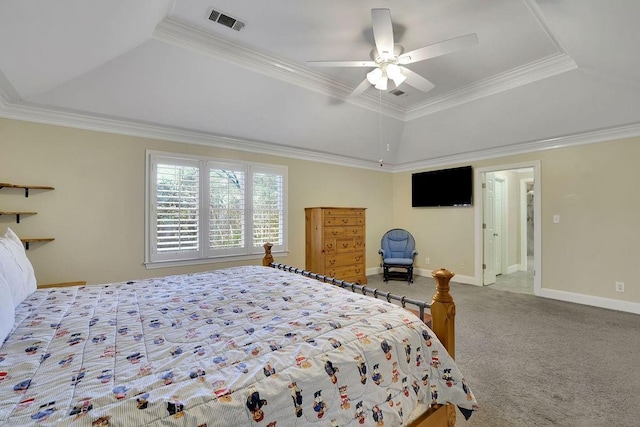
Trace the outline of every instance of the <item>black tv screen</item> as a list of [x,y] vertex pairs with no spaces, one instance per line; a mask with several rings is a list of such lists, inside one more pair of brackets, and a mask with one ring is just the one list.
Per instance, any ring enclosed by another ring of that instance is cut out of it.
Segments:
[[473,172],[471,166],[464,166],[455,168],[423,172],[412,174],[412,207],[464,206],[471,206],[473,202]]

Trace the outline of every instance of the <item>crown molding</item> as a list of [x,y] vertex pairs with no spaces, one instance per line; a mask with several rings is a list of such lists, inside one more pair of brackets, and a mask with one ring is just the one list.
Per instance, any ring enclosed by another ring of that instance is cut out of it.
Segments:
[[4,73],[0,69],[0,106],[7,106],[10,101],[19,99],[19,95],[8,79],[6,77]]
[[541,11],[535,0],[523,0],[524,4],[554,47],[557,53],[525,65],[458,89],[458,90],[444,94],[408,108],[406,112],[406,120],[408,121],[479,99],[506,91],[578,68],[577,64],[569,55],[559,39],[545,22]]
[[366,93],[354,98],[349,97],[354,88],[340,82],[330,79],[319,73],[313,72],[295,62],[258,51],[241,44],[224,39],[184,21],[174,18],[167,18],[158,24],[152,36],[154,39],[216,58],[280,80],[324,95],[328,95],[345,101],[354,105],[364,108],[401,120],[405,120],[405,111],[402,107],[392,104],[381,105],[377,96]]
[[319,162],[351,167],[376,170],[380,168],[378,162],[344,156],[264,142],[220,135],[148,123],[119,119],[102,115],[92,115],[70,110],[53,109],[26,103],[12,103],[0,90],[0,117],[12,119],[86,130],[183,143],[208,146],[239,151]]
[[466,86],[438,97],[433,98],[407,109],[406,120],[409,121],[444,110],[528,84],[578,68],[574,60],[564,53],[558,53],[526,65]]
[[12,119],[80,129],[191,144],[208,146],[252,153],[270,155],[392,173],[396,173],[484,160],[585,144],[609,141],[640,136],[640,122],[605,128],[546,139],[513,144],[487,149],[451,155],[421,161],[396,164],[386,162],[382,169],[378,162],[263,142],[163,126],[147,123],[129,121],[103,116],[90,115],[72,111],[55,110],[29,104],[11,102],[0,89],[0,117]]
[[511,144],[499,147],[440,157],[423,161],[396,164],[391,168],[391,172],[405,172],[428,168],[439,167],[461,163],[465,163],[516,155],[594,143],[610,141],[640,136],[640,122],[628,124],[561,136],[542,140]]
[[163,126],[155,124],[123,120],[105,116],[90,115],[68,110],[57,110],[29,104],[11,102],[0,87],[0,117],[24,121],[146,138],[213,147],[260,154],[284,157],[350,167],[394,173],[472,162],[540,151],[640,136],[640,122],[572,134],[541,140],[510,144],[504,146],[439,157],[422,161],[397,164],[385,163],[382,169],[378,162],[270,143]]
[[557,39],[543,21],[536,6],[526,1],[527,6],[559,52],[553,55],[473,84],[413,106],[405,108],[392,103],[380,104],[378,97],[369,93],[365,93],[351,99],[352,87],[331,79],[289,60],[261,52],[244,45],[222,38],[182,20],[170,17],[160,22],[154,31],[153,38],[160,41],[208,55],[312,91],[337,98],[354,105],[404,121],[408,121],[521,86],[577,68],[575,61],[567,55]]
[[542,10],[540,8],[536,0],[523,0],[523,2],[548,38],[560,53],[568,54],[564,46],[559,39],[547,24],[543,16]]

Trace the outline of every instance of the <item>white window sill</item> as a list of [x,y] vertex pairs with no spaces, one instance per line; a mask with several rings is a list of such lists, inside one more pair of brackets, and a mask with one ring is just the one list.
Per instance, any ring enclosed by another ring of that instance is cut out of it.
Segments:
[[[260,259],[260,260],[264,258],[264,254],[253,254],[249,255],[243,255],[227,256],[199,259],[198,259],[163,261],[146,261],[144,264],[147,270],[155,269],[178,267],[184,266],[208,264],[224,263],[228,262],[243,261]],[[280,254],[280,255],[285,256],[289,254],[288,250],[283,251],[273,251],[272,255]]]

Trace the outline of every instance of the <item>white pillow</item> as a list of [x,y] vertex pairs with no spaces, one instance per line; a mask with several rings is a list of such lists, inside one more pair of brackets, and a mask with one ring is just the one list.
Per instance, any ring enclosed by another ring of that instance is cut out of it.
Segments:
[[0,241],[0,269],[7,283],[12,295],[14,307],[16,307],[37,289],[36,279],[33,268],[26,255],[23,244],[15,233],[9,227]]
[[7,283],[2,274],[0,274],[0,347],[11,331],[15,321],[15,309],[11,292]]

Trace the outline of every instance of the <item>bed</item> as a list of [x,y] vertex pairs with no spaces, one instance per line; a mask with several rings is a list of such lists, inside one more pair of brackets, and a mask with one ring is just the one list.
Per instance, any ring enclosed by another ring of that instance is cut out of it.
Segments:
[[[246,426],[451,425],[455,422],[455,406],[467,417],[476,407],[476,400],[453,360],[435,333],[410,311],[389,302],[389,297],[378,299],[342,288],[343,283],[322,283],[314,278],[281,269],[266,256],[265,266],[244,266],[199,273],[99,285],[43,288],[30,292],[14,308],[14,322],[0,351],[0,425],[155,426]],[[455,309],[445,308],[444,317],[434,312],[435,302],[432,311],[434,328],[441,318],[451,317]],[[13,284],[5,279],[0,288],[9,293]],[[0,302],[4,317],[10,307]]]

